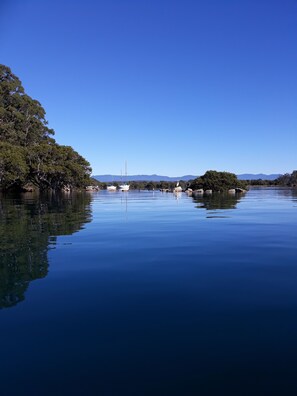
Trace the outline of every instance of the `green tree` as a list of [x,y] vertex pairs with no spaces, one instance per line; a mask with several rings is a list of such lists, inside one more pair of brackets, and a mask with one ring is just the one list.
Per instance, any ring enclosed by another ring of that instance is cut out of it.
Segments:
[[16,145],[27,146],[31,146],[40,143],[41,141],[48,140],[49,136],[54,134],[54,130],[47,128],[47,122],[45,118],[45,111],[39,102],[26,95],[23,88],[20,80],[11,71],[9,67],[0,64],[0,140],[8,142]]
[[19,78],[15,76],[7,66],[0,65],[0,188],[5,189],[22,186],[29,182],[42,189],[48,188],[55,189],[61,189],[67,186],[71,188],[79,188],[91,184],[90,177],[91,171],[90,164],[80,155],[69,146],[58,145],[52,137],[54,131],[48,128],[44,110],[40,103],[26,94]]
[[297,172],[295,169],[292,173],[292,174],[287,173],[281,176],[275,180],[275,184],[277,185],[291,187],[296,187],[297,185]]
[[26,162],[26,150],[22,147],[15,146],[11,144],[0,141],[0,185],[6,189],[19,186],[27,181],[28,173],[29,168]]
[[62,189],[64,186],[77,187],[85,186],[90,183],[90,177],[91,169],[87,161],[69,146],[61,146],[54,143],[48,144],[44,144],[37,145],[34,150],[28,152],[27,160],[29,165],[30,173],[30,181],[35,185],[42,189],[48,188],[57,189]]

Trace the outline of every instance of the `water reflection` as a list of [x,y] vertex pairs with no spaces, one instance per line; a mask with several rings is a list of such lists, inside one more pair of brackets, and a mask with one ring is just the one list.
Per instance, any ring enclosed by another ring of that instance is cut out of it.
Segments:
[[291,199],[294,203],[295,202],[297,201],[297,188],[280,188],[276,190],[278,195],[287,198]]
[[198,208],[202,208],[207,210],[230,209],[235,209],[241,198],[245,195],[241,194],[216,193],[213,193],[215,194],[196,196],[196,197],[192,199],[199,205],[195,206]]
[[49,247],[49,243],[54,244],[57,236],[71,234],[81,229],[86,223],[91,221],[91,196],[86,194],[61,195],[51,194],[33,197],[30,193],[16,197],[12,196],[0,197],[0,308],[11,307],[25,299],[24,295],[29,283],[33,280],[45,277],[48,272],[48,261],[47,254]]
[[280,200],[288,202],[292,202],[294,207],[296,206],[297,198],[297,188],[279,187],[260,187],[252,186],[249,191],[249,195],[255,196],[259,202],[259,200],[270,199],[268,200],[275,199]]

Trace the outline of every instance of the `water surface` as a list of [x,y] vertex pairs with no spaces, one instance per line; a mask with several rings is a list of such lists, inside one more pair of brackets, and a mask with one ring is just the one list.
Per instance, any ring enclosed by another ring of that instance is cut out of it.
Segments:
[[297,195],[292,189],[253,189],[243,196],[218,195],[195,200],[190,197],[149,191],[121,193],[101,192],[90,194],[34,196],[28,194],[2,197],[0,209],[0,298],[1,394],[7,395],[295,395],[297,390]]

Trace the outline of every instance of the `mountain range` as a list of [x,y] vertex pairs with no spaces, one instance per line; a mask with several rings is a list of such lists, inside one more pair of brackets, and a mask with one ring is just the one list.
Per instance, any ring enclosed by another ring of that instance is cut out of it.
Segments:
[[[194,179],[198,177],[193,175],[186,175],[178,177],[172,177],[153,174],[154,175],[134,175],[124,176],[116,175],[107,174],[103,175],[96,175],[92,177],[101,182],[109,182],[142,181],[182,181],[180,180],[186,181]],[[237,174],[238,179],[243,180],[255,180],[259,179],[268,180],[274,180],[280,176],[280,174]]]

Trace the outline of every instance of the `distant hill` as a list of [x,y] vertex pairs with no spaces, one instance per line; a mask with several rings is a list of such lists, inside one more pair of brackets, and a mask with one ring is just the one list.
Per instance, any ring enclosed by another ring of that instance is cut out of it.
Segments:
[[282,174],[239,174],[237,176],[239,180],[256,180],[260,179],[265,180],[274,180],[278,178]]
[[[181,180],[186,181],[192,180],[198,177],[193,175],[186,175],[178,177],[172,177],[153,174],[154,175],[134,175],[124,176],[116,175],[107,174],[103,175],[96,175],[92,177],[101,182],[114,182],[137,181],[172,181],[172,182]],[[280,174],[241,174],[237,176],[239,180],[255,180],[259,179],[266,180],[274,180],[280,176]]]
[[101,182],[114,182],[135,181],[179,181],[181,180],[186,181],[191,180],[196,178],[198,176],[188,175],[187,175],[179,177],[171,177],[153,174],[154,175],[131,175],[127,176],[113,175],[108,174],[106,175],[97,175],[93,176],[93,178]]

